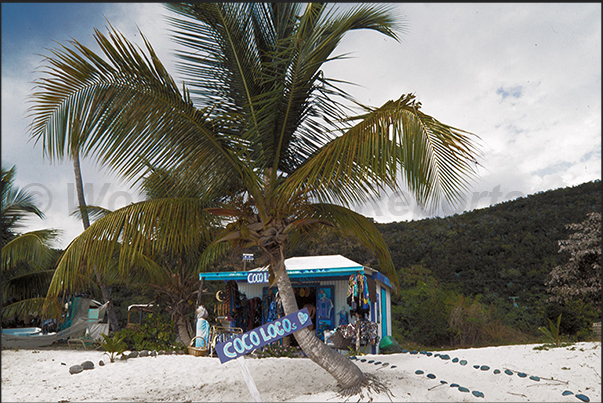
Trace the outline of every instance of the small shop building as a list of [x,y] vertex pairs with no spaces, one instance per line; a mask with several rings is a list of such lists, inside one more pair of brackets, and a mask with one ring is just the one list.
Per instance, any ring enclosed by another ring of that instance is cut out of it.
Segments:
[[[317,337],[325,341],[325,332],[329,333],[340,326],[355,323],[357,318],[370,322],[371,327],[379,339],[392,334],[391,319],[391,298],[392,286],[388,278],[378,271],[355,262],[341,255],[293,257],[285,260],[285,266],[293,287],[299,309],[308,308],[314,325],[310,330],[315,330]],[[233,325],[247,331],[279,318],[284,313],[278,309],[278,290],[276,286],[269,287],[267,266],[244,271],[200,273],[200,280],[225,282],[222,314],[230,320]],[[371,353],[378,353],[379,348],[377,343],[371,345]]]

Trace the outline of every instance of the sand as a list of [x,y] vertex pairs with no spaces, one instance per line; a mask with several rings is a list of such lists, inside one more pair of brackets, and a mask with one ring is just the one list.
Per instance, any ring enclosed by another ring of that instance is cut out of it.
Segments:
[[[567,347],[533,350],[537,345],[523,345],[477,348],[413,354],[365,355],[354,361],[364,372],[375,375],[390,388],[393,402],[581,402],[580,397],[585,396],[591,402],[601,402],[601,342],[581,342]],[[161,355],[154,357],[140,357],[111,363],[102,351],[46,348],[37,350],[2,350],[1,357],[1,402],[108,402],[112,401],[129,402],[229,402],[254,401],[244,380],[239,362],[234,360],[221,364],[218,358],[183,355]],[[246,357],[245,361],[263,402],[335,402],[347,400],[337,396],[337,382],[324,370],[306,358],[269,358],[261,359]],[[88,360],[95,364],[95,368],[71,375],[68,368]],[[363,401],[390,402],[390,397],[386,393],[364,395]],[[355,403],[359,396],[346,399]],[[511,370],[513,375],[506,375],[505,370]],[[99,366],[102,359],[107,365]],[[573,392],[564,396],[563,391]],[[450,387],[454,383],[461,387]]]

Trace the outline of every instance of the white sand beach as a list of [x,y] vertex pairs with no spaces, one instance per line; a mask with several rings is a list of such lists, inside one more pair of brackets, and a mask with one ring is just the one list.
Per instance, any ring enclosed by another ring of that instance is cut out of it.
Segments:
[[[584,401],[601,402],[601,342],[581,342],[568,347],[534,350],[537,345],[522,345],[466,349],[418,354],[365,355],[359,358],[367,361],[357,363],[364,372],[375,375],[391,389],[393,402],[579,402]],[[221,364],[218,358],[196,357],[189,355],[161,355],[154,357],[140,357],[111,363],[102,351],[46,348],[37,350],[3,350],[1,354],[1,402],[107,402],[111,401],[154,402],[226,402],[253,401],[238,362],[234,360]],[[328,402],[345,400],[337,395],[337,382],[324,370],[306,358],[271,358],[257,359],[246,356],[245,360],[263,402]],[[95,364],[95,368],[71,375],[68,368],[89,360]],[[390,398],[384,393],[364,397],[363,401],[389,402]],[[359,396],[346,399],[355,403]],[[102,359],[106,364],[98,365]]]

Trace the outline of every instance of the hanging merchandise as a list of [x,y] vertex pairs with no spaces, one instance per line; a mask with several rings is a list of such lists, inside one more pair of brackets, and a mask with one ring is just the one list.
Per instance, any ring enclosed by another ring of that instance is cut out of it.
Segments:
[[337,330],[337,331],[341,332],[342,336],[346,339],[355,339],[356,333],[355,326],[353,323],[349,323],[345,325],[340,325]]
[[247,299],[245,294],[240,294],[239,296],[240,300],[238,304],[238,308],[235,313],[234,318],[235,327],[239,327],[245,332],[249,331],[248,324],[248,320],[251,314],[250,301],[251,300]]
[[367,285],[369,298],[370,302],[377,302],[376,285],[376,281],[369,277],[367,277]]
[[341,334],[343,338],[350,340],[352,345],[356,344],[357,330],[357,325],[360,326],[360,344],[364,345],[368,344],[375,345],[379,342],[380,338],[378,334],[378,326],[375,322],[371,321],[358,321],[355,323],[350,323],[346,325],[341,325],[337,327],[336,331]]
[[229,280],[226,284],[225,295],[225,301],[227,305],[227,318],[229,321],[233,321],[239,304],[239,292],[237,283],[233,280]]
[[368,283],[366,276],[359,273],[350,275],[349,280],[349,284],[347,296],[347,302],[350,307],[350,312],[363,316],[370,312],[370,305]]
[[349,306],[351,311],[354,312],[356,311],[358,307],[357,300],[357,292],[356,275],[352,274],[349,278],[349,284],[346,301]]
[[320,289],[318,292],[317,311],[317,319],[327,319],[331,317],[331,312],[333,308],[333,303],[330,298],[327,297],[324,289]]
[[345,309],[341,309],[338,314],[339,314],[339,325],[347,325],[349,322],[349,318],[348,313]]
[[320,340],[324,341],[325,337],[324,336],[324,332],[327,331],[331,330],[329,325],[328,324],[323,322],[324,323],[319,323],[317,329],[317,336]]
[[252,305],[253,307],[252,316],[250,320],[250,329],[253,329],[258,327],[262,325],[262,302],[261,298],[257,297],[253,297],[255,298],[252,298]]
[[247,324],[250,313],[249,301],[244,293],[239,292],[237,285],[236,295],[234,298],[234,310],[231,310],[231,315],[232,319],[229,318],[229,320],[233,321],[234,326],[241,328],[245,331],[247,331]]
[[360,332],[361,343],[365,344],[369,343],[375,346],[379,341],[380,337],[378,335],[378,327],[376,323],[372,321],[362,321],[360,324],[361,327]]
[[262,301],[262,323],[272,322],[283,316],[283,310],[281,300],[279,294],[272,289],[268,289],[264,295],[264,299]]
[[270,305],[274,297],[273,295],[274,291],[271,289],[266,289],[268,290],[264,290],[263,297],[261,304],[262,309],[261,318],[261,322],[262,324],[268,322],[268,320]]

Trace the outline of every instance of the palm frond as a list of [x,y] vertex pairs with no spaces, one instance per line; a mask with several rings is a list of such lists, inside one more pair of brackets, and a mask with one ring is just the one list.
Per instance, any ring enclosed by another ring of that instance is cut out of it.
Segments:
[[89,218],[93,220],[93,221],[103,217],[111,212],[111,210],[98,206],[87,205],[79,207],[73,211],[70,215],[76,218],[81,221],[82,219],[82,211],[85,211]]
[[353,128],[327,145],[303,166],[287,179],[283,189],[288,193],[300,188],[312,190],[319,200],[347,205],[351,203],[364,203],[378,197],[381,191],[388,189],[399,190],[399,174],[403,175],[409,188],[421,206],[436,206],[444,199],[451,203],[459,201],[468,188],[468,184],[474,177],[479,151],[471,141],[477,136],[442,123],[420,111],[421,106],[411,93],[395,101],[390,101],[382,106],[354,119],[362,119]]
[[31,299],[22,300],[2,307],[2,316],[3,320],[14,319],[24,320],[33,317],[61,318],[61,313],[60,306],[57,304],[49,304],[47,310],[44,309],[45,299],[43,298],[29,298]]
[[[286,173],[290,173],[334,137],[330,134],[335,127],[327,126],[341,120],[347,110],[337,101],[341,99],[354,99],[333,84],[337,81],[325,78],[320,69],[327,62],[340,57],[331,55],[347,32],[358,29],[374,29],[396,38],[394,31],[395,24],[391,15],[391,8],[386,7],[362,6],[353,9],[346,13],[340,13],[337,8],[330,7],[317,3],[310,3],[296,23],[296,30],[290,36],[289,42],[279,42],[280,47],[272,51],[271,64],[266,68],[265,75],[272,88],[279,89],[275,94],[265,91],[257,101],[267,105],[264,109],[268,120],[272,123],[266,125],[269,129],[266,135],[261,133],[260,137],[265,144],[263,151],[271,156],[270,166],[275,167]],[[268,136],[274,136],[272,141],[267,140]],[[272,181],[277,173],[274,169]]]
[[130,180],[142,174],[150,161],[166,169],[187,168],[191,171],[211,172],[216,175],[232,175],[236,167],[231,154],[232,137],[218,135],[221,126],[233,124],[227,117],[212,121],[207,110],[196,110],[186,93],[180,93],[173,79],[167,72],[150,45],[145,39],[146,54],[111,27],[108,37],[96,30],[95,38],[103,53],[98,55],[77,41],[70,41],[70,47],[62,45],[46,58],[41,70],[44,77],[36,81],[36,89],[30,99],[33,103],[28,111],[31,118],[30,135],[36,142],[41,142],[45,152],[51,158],[62,158],[78,149],[85,155],[93,155],[101,163],[109,165]]
[[1,182],[1,208],[0,219],[2,238],[2,246],[16,235],[18,229],[22,227],[22,219],[28,216],[33,215],[44,219],[44,214],[37,206],[35,195],[31,192],[24,189],[15,188],[14,182],[16,171],[16,166],[9,169],[2,167]]
[[178,51],[181,71],[197,96],[196,101],[200,107],[218,105],[214,112],[226,114],[235,112],[245,116],[246,125],[237,129],[248,140],[247,157],[259,169],[275,167],[271,172],[273,182],[279,170],[289,174],[333,137],[329,134],[333,129],[324,122],[339,122],[344,115],[343,110],[332,97],[336,95],[346,98],[350,95],[340,90],[321,74],[320,67],[331,59],[331,54],[347,32],[359,29],[376,30],[396,39],[396,25],[392,7],[367,5],[356,7],[345,14],[317,2],[306,5],[282,3],[271,4],[263,3],[202,3],[196,4],[168,4],[168,8],[177,14],[179,18],[171,18],[173,38],[185,49]]
[[118,271],[121,278],[127,278],[130,271],[135,269],[136,265],[140,265],[144,256],[152,258],[159,255],[174,256],[201,252],[208,243],[216,222],[212,215],[204,210],[206,204],[198,199],[176,198],[172,199],[157,199],[131,204],[108,214],[94,223],[80,235],[68,246],[58,264],[57,269],[49,290],[49,296],[59,295],[63,289],[73,290],[86,285],[81,280],[92,276],[95,268],[103,278],[110,271]]
[[344,207],[332,204],[320,203],[312,204],[307,206],[309,216],[317,220],[329,222],[332,227],[332,231],[343,237],[351,237],[356,239],[368,248],[374,252],[379,262],[379,266],[395,287],[399,290],[399,280],[388,247],[386,243],[374,222],[368,218]]
[[200,256],[196,268],[196,272],[204,272],[209,271],[213,268],[220,263],[220,259],[223,259],[231,250],[227,243],[221,242],[213,242],[208,245]]
[[8,302],[33,298],[41,298],[45,295],[55,270],[46,270],[33,272],[2,280],[2,304],[4,305]]
[[253,47],[253,31],[251,27],[251,3],[170,3],[165,6],[180,17],[167,19],[175,29],[171,30],[173,39],[184,48],[176,51],[180,59],[179,70],[183,75],[200,105],[204,106],[216,104],[216,114],[240,113],[246,111],[253,121],[254,112],[251,98],[256,91],[257,79],[254,75],[258,70],[255,64],[257,59]]
[[125,244],[120,247],[126,254],[131,256],[129,268],[127,274],[127,283],[140,284],[167,284],[170,280],[171,274],[158,260],[146,255],[139,250],[128,251],[129,246]]
[[52,250],[53,243],[57,240],[61,233],[61,231],[54,229],[46,229],[44,230],[31,231],[21,235],[9,242],[2,248],[1,267],[2,274],[12,269],[23,263],[27,263],[31,267],[36,270],[46,269],[51,262],[54,251]]

